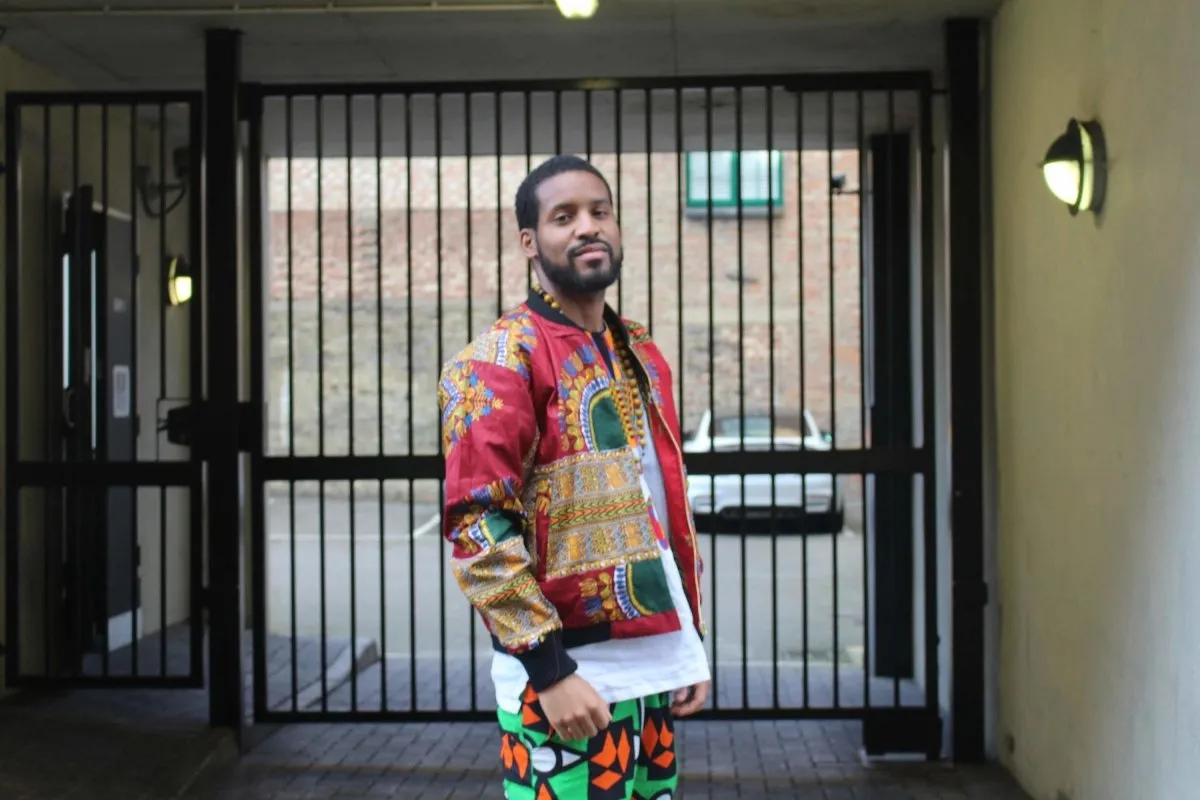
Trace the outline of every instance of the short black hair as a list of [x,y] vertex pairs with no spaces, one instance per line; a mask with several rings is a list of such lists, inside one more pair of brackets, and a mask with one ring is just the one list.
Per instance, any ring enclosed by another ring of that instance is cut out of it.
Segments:
[[582,171],[591,173],[603,181],[611,202],[612,198],[611,187],[603,174],[588,161],[577,156],[567,154],[554,156],[543,162],[529,173],[518,188],[515,201],[515,208],[518,230],[529,228],[536,229],[539,212],[539,202],[537,196],[537,188],[545,181],[560,174],[573,171]]

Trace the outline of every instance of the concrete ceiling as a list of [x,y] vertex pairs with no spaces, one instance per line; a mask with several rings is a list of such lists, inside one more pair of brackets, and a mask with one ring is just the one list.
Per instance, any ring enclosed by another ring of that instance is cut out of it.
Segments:
[[[239,0],[0,0],[0,24],[7,28],[3,44],[83,88],[197,88],[202,82],[204,29],[231,26],[245,32],[244,73],[247,80],[270,82],[410,82],[612,77],[643,77],[848,71],[932,70],[937,74],[942,65],[941,22],[950,17],[990,15],[1001,0],[600,0],[598,14],[588,21],[563,20],[550,0]],[[118,13],[95,13],[105,5]],[[470,8],[446,8],[452,2]],[[243,12],[227,13],[236,4]]]

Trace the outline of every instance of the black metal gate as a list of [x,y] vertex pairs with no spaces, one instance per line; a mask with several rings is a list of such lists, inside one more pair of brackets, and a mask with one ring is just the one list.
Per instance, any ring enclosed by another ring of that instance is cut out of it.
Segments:
[[199,192],[201,102],[198,93],[9,93],[6,98],[6,138],[5,563],[5,674],[11,686],[53,685],[199,687],[203,682],[201,595],[202,461],[186,439],[188,409],[202,396],[201,325],[199,270],[200,215]]
[[511,198],[527,170],[551,153],[588,155],[614,185],[626,252],[625,277],[610,299],[622,313],[645,322],[673,365],[706,573],[707,645],[716,675],[709,717],[862,719],[868,750],[939,751],[933,432],[931,107],[929,76],[909,73],[498,84],[249,86],[251,302],[261,316],[252,329],[251,394],[263,420],[253,451],[254,710],[259,721],[493,720],[488,638],[448,574],[440,525],[442,469],[436,387],[439,367],[501,313],[524,299],[530,273],[517,245]]

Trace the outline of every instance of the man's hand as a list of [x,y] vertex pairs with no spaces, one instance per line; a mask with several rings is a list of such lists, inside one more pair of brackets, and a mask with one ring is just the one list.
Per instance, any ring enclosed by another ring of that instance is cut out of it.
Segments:
[[671,707],[672,714],[676,717],[685,717],[700,711],[706,703],[712,681],[706,681],[691,687],[687,687],[676,691],[674,695],[674,701]]
[[610,707],[588,682],[577,675],[571,675],[539,693],[539,699],[544,713],[553,730],[564,740],[589,739],[607,728],[611,721]]

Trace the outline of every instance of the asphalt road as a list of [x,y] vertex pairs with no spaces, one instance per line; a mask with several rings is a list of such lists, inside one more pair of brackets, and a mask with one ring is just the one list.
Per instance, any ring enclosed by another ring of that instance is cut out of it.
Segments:
[[[356,502],[352,543],[348,500],[329,498],[325,504],[325,535],[322,543],[319,507],[314,497],[296,499],[294,543],[287,498],[274,498],[267,507],[269,632],[290,635],[293,608],[298,635],[356,635],[376,638],[382,651],[394,656],[435,656],[444,649],[449,657],[468,655],[472,636],[485,653],[490,644],[484,628],[475,621],[447,566],[448,545],[442,541],[435,506],[410,505],[398,502],[385,503],[384,536],[380,539],[379,506],[373,498]],[[863,642],[863,538],[849,530],[837,536],[776,534],[775,541],[767,534],[700,534],[700,546],[705,559],[704,592],[710,657],[721,663],[787,661],[801,660],[806,651],[812,663],[855,660]]]

